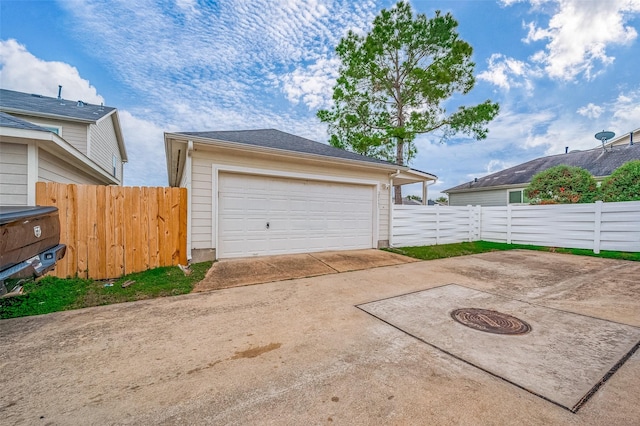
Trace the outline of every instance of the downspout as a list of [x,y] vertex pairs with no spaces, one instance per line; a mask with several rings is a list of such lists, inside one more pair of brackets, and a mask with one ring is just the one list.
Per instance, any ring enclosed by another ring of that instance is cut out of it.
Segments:
[[389,246],[393,248],[393,193],[393,179],[398,176],[402,172],[397,168],[396,172],[389,175],[389,193],[388,197],[389,207],[389,219],[388,221],[389,225],[388,234]]
[[192,219],[192,161],[193,141],[189,140],[187,146],[187,152],[185,166],[185,171],[186,177],[185,182],[185,186],[187,190],[187,259],[189,263],[192,258],[192,225],[191,227]]
[[424,180],[423,185],[422,204],[425,205],[427,204],[428,190],[428,186],[435,184],[437,181],[437,179],[436,179],[432,181],[425,181]]

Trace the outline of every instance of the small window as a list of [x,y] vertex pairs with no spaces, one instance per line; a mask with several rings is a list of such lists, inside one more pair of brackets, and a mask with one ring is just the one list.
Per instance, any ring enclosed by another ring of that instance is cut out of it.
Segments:
[[114,177],[117,177],[117,158],[114,154],[112,157],[112,173]]
[[62,137],[62,127],[58,126],[43,124],[35,122],[31,122],[34,124],[53,133],[57,134],[57,135]]
[[509,191],[509,204],[515,204],[522,203],[522,197],[523,193],[521,189],[516,191]]
[[60,136],[61,130],[61,128],[57,127],[45,126],[41,126],[44,128]]

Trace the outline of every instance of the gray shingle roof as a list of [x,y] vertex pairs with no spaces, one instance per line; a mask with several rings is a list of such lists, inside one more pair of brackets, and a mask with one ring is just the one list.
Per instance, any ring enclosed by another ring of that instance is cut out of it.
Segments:
[[90,104],[84,102],[74,101],[43,96],[35,94],[31,94],[4,89],[0,89],[0,111],[12,113],[22,113],[30,115],[51,116],[56,116],[91,122],[95,122],[112,112],[116,108]]
[[18,129],[25,130],[33,130],[38,131],[49,132],[49,130],[16,117],[14,117],[9,114],[0,111],[0,127],[5,127]]
[[376,159],[333,147],[329,145],[311,140],[274,129],[259,129],[255,130],[225,131],[189,132],[178,132],[177,134],[237,143],[282,150],[359,161],[389,165],[394,165],[392,163]]
[[610,147],[605,152],[601,147],[589,150],[569,152],[569,153],[538,158],[484,177],[478,178],[477,182],[471,181],[445,190],[442,192],[466,192],[478,189],[487,189],[493,187],[506,185],[525,184],[529,183],[534,175],[549,168],[559,165],[565,165],[579,167],[586,169],[594,176],[608,176],[616,169],[627,162],[633,160],[640,159],[640,144]]

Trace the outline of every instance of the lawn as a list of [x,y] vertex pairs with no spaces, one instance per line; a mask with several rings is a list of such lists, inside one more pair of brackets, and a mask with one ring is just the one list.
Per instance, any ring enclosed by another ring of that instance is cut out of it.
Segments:
[[517,244],[511,244],[482,241],[476,241],[474,242],[468,242],[428,246],[405,247],[385,249],[389,251],[424,260],[429,260],[474,254],[482,253],[486,252],[522,249],[560,253],[616,259],[636,261],[640,261],[640,253],[635,252],[602,251],[596,255],[592,250],[584,249],[570,249],[540,246]]
[[[23,295],[0,299],[0,319],[43,314],[59,311],[118,303],[190,293],[195,284],[203,279],[212,262],[204,262],[191,265],[192,273],[187,276],[177,267],[162,267],[138,273],[130,274],[116,280],[104,281],[96,281],[78,278],[62,279],[50,276],[25,284]],[[134,281],[123,289],[123,283]]]

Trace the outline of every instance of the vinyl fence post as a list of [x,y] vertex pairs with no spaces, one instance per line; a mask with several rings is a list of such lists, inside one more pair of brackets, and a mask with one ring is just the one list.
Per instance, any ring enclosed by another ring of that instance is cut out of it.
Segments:
[[478,206],[475,206],[476,211],[476,215],[475,215],[477,223],[476,228],[476,232],[475,236],[474,241],[477,241],[482,240],[482,206],[480,205],[476,205]]
[[436,245],[439,245],[440,241],[440,210],[439,212],[440,205],[436,204]]
[[473,206],[469,204],[468,206],[467,204],[468,212],[468,242],[472,242],[473,240],[473,236],[475,228],[475,224],[473,212]]
[[603,201],[596,201],[595,204],[594,232],[594,245],[593,250],[595,254],[600,253],[600,247],[601,227],[602,209]]
[[512,212],[512,206],[508,204],[507,209],[507,244],[511,244],[512,243],[511,238],[511,232]]

